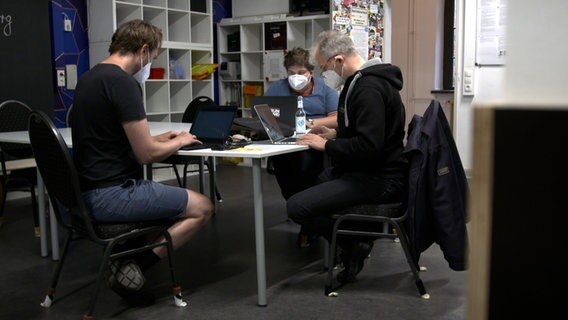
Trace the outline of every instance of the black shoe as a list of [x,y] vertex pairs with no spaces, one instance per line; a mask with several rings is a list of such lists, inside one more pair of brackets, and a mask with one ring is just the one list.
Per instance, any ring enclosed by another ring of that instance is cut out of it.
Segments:
[[372,249],[374,243],[360,242],[353,243],[355,244],[344,246],[342,249],[342,259],[344,270],[338,273],[337,280],[341,283],[346,283],[353,282],[358,274],[360,273],[364,265],[364,261],[368,256]]
[[142,288],[145,283],[145,279],[139,268],[133,260],[115,261],[110,262],[109,270],[106,275],[106,280],[109,286],[113,291],[124,299],[130,306],[147,306],[153,304],[155,301],[155,297],[153,293],[145,291]]
[[141,289],[145,282],[145,278],[142,272],[139,267],[134,260],[124,260],[123,261],[115,260],[110,262],[110,272],[107,279],[109,283],[115,282],[119,285],[127,289],[136,291]]

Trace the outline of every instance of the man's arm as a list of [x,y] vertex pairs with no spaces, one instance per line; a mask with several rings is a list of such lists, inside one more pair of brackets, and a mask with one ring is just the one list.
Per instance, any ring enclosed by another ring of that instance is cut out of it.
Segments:
[[147,119],[124,122],[123,126],[131,146],[138,161],[142,164],[147,164],[161,161],[165,159],[175,152],[181,147],[198,141],[194,136],[185,131],[177,133],[172,131],[156,136],[151,136]]
[[336,128],[337,126],[337,112],[330,112],[326,117],[314,119],[310,119],[308,123],[308,127],[311,128],[318,126],[324,126],[330,128]]

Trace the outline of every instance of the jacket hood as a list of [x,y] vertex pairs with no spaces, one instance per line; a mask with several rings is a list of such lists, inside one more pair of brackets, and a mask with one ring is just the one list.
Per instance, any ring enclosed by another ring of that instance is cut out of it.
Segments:
[[360,71],[362,76],[369,75],[373,75],[377,77],[385,79],[387,81],[395,88],[399,91],[403,88],[403,81],[402,74],[400,68],[394,65],[388,64],[375,64],[368,66],[366,66],[371,60],[362,65]]
[[352,76],[353,78],[348,87],[345,99],[345,126],[349,127],[349,121],[347,113],[348,100],[352,90],[358,80],[363,77],[369,75],[384,79],[397,90],[400,91],[403,86],[403,80],[400,68],[391,64],[382,64],[380,59],[376,58],[365,62],[357,72]]

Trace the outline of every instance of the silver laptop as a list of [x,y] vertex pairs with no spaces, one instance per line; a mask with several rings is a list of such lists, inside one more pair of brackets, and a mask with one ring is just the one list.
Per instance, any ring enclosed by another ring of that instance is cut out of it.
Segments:
[[[272,108],[274,116],[275,116],[284,132],[286,133],[288,127],[293,131],[295,128],[295,114],[297,110],[297,96],[251,96],[251,102],[252,106],[257,105],[267,104]],[[254,110],[252,116],[256,117]]]
[[262,125],[264,128],[269,138],[273,144],[296,144],[296,137],[286,137],[283,132],[275,116],[274,116],[272,108],[266,104],[262,104],[260,105],[255,105],[254,108]]

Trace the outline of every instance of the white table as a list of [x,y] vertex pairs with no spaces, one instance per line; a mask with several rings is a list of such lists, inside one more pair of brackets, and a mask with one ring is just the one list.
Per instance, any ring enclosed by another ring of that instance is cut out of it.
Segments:
[[[243,148],[224,151],[215,151],[210,149],[188,150],[181,150],[176,153],[177,156],[225,157],[237,157],[248,158],[252,160],[253,195],[257,271],[258,306],[267,306],[266,289],[266,273],[263,201],[261,170],[261,160],[267,157],[299,151],[308,150],[308,146],[291,145],[253,144]],[[39,198],[39,203],[41,238],[41,256],[48,256],[47,247],[45,215],[45,201],[43,192],[38,192]],[[173,123],[149,122],[151,134],[156,135],[171,130],[189,130],[190,125],[185,123]],[[0,133],[0,141],[20,143],[29,143],[29,137],[27,131]],[[51,223],[51,234],[52,256],[53,260],[59,260],[59,251],[57,223]],[[71,128],[61,128],[60,131],[68,147],[72,148]],[[44,190],[43,182],[38,170],[38,190]],[[50,221],[57,221],[51,209]]]

